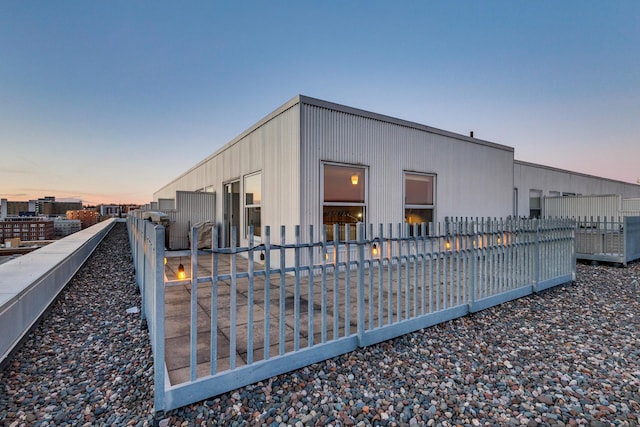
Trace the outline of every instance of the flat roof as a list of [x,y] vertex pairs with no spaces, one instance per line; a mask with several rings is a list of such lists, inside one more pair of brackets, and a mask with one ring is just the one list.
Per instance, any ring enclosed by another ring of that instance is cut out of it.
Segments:
[[295,96],[277,108],[217,150],[166,184],[159,188],[156,192],[160,191],[170,185],[177,180],[194,170],[237,143],[246,136],[276,117],[296,105],[303,104],[309,105],[354,115],[406,127],[461,140],[470,143],[477,144],[511,152],[514,152],[514,148],[509,146],[495,143],[476,138],[432,127],[426,125],[381,114],[319,99],[299,94]]

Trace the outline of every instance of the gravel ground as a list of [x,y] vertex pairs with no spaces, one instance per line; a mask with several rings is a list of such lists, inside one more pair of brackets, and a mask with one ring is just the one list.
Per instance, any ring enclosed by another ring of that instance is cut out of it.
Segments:
[[139,314],[126,314],[126,308],[141,305],[136,291],[124,224],[117,225],[74,279],[0,375],[0,420],[9,426],[32,425],[152,425],[169,426],[208,425],[324,426],[375,425],[417,426],[424,425],[633,426],[640,425],[640,263],[633,263],[627,268],[578,264],[578,281],[364,349],[154,417],[152,410],[152,364],[147,330],[140,328]]

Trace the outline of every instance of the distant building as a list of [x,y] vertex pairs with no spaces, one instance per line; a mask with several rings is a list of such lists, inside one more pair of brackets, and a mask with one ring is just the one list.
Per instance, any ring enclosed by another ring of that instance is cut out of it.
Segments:
[[122,216],[123,212],[122,206],[118,205],[100,205],[100,215],[103,217],[118,217]]
[[22,201],[7,201],[7,212],[8,216],[18,216],[24,212],[35,212],[34,202]]
[[99,222],[99,213],[93,210],[84,210],[70,210],[66,212],[67,219],[72,220],[80,220],[82,225],[81,229],[85,229]]
[[0,241],[7,239],[18,238],[23,241],[51,240],[55,238],[54,227],[54,222],[52,219],[27,217],[11,217],[0,221]]
[[37,200],[21,201],[9,201],[6,199],[0,199],[0,218],[18,216],[48,216],[53,217],[62,215],[63,217],[68,210],[83,210],[82,201],[56,201],[54,196],[46,196]]
[[46,196],[35,201],[35,211],[37,215],[52,216],[65,215],[67,211],[72,210],[82,210],[82,202],[66,202],[56,201],[54,196]]
[[77,219],[55,218],[54,221],[54,233],[56,237],[64,237],[79,231],[82,229],[82,224],[81,220]]

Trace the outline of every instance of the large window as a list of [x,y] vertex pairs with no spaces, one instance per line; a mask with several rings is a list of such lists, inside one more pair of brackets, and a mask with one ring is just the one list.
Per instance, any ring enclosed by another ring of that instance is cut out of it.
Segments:
[[435,202],[434,192],[435,186],[435,177],[431,175],[405,172],[404,193],[404,209],[405,221],[411,226],[410,233],[413,234],[413,227],[416,223],[419,225],[423,223],[428,224],[433,221],[433,214]]
[[[323,222],[327,227],[327,240],[334,240],[333,229],[334,224],[339,224],[339,240],[345,240],[345,225],[366,222],[367,188],[367,171],[366,167],[329,164],[323,164]],[[355,227],[352,227],[351,239],[355,238]]]
[[248,235],[250,226],[254,226],[254,236],[261,236],[261,173],[258,173],[244,177],[244,181],[245,219],[246,235]]

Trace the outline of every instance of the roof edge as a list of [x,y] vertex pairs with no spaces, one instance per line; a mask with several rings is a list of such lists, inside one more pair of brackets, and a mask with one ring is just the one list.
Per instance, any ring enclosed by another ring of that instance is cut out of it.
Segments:
[[418,123],[394,117],[361,109],[302,95],[296,97],[301,104],[305,104],[342,112],[398,125],[450,137],[472,143],[486,146],[511,152],[515,151],[514,147],[509,146],[464,135]]
[[519,165],[535,167],[558,172],[566,173],[570,173],[579,176],[612,182],[635,186],[640,186],[640,184],[614,179],[604,177],[575,171],[560,168],[556,167],[550,166],[514,159],[514,165]]

